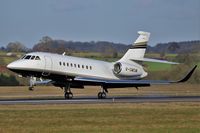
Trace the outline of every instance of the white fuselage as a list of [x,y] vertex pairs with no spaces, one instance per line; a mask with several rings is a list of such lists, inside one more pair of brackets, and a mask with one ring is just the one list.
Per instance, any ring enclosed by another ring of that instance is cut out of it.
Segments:
[[[114,63],[84,58],[75,57],[56,54],[41,52],[32,52],[34,53],[29,53],[25,55],[38,56],[41,58],[39,60],[31,59],[20,59],[8,65],[8,68],[11,69],[21,70],[28,71],[42,72],[45,75],[53,74],[70,76],[73,77],[78,77],[76,76],[83,77],[93,77],[97,78],[114,79],[119,79],[123,78],[128,79],[140,79],[146,76],[147,74],[140,65],[132,61],[131,62],[131,69],[137,69],[137,72],[131,72],[133,76],[123,76],[123,77],[116,75],[113,71],[114,67]],[[143,73],[139,75],[138,74],[138,73]]]

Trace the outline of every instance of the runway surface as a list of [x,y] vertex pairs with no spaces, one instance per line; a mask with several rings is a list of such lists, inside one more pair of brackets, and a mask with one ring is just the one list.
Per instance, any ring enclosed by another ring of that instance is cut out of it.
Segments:
[[89,104],[106,103],[156,103],[175,102],[200,102],[200,96],[131,96],[125,96],[113,97],[109,97],[105,99],[97,99],[96,96],[92,96],[88,97],[84,96],[86,97],[76,97],[73,99],[65,100],[62,98],[57,98],[31,99],[1,99],[0,101],[0,105],[5,105],[24,104]]

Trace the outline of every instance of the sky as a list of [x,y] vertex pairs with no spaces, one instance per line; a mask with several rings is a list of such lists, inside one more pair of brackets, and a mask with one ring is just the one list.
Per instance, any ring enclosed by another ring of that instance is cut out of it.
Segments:
[[109,41],[119,43],[130,44],[134,42],[137,37],[137,31],[147,31],[151,33],[150,43],[148,44],[152,46],[162,42],[197,40],[200,40],[200,0],[0,0],[0,46],[5,46],[10,42],[18,41],[30,48],[37,43],[44,36],[49,36],[54,39],[58,39],[78,41]]

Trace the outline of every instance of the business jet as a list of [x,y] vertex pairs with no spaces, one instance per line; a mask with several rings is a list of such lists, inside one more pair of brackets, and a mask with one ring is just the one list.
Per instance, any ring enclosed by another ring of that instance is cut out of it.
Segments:
[[[148,75],[143,68],[140,62],[156,62],[172,64],[178,64],[178,63],[160,60],[154,59],[144,58],[145,53],[150,35],[150,32],[138,31],[139,36],[133,44],[132,46],[125,54],[122,58],[115,62],[108,62],[78,57],[66,56],[64,52],[62,55],[44,52],[36,52],[28,53],[21,58],[7,65],[7,68],[21,76],[30,78],[30,85],[29,89],[32,89],[34,85],[50,83],[55,86],[63,89],[65,99],[70,99],[74,96],[70,88],[83,88],[87,85],[96,86],[101,86],[101,90],[98,94],[99,99],[105,99],[109,88],[113,88],[134,87],[136,88],[141,87],[146,87],[155,84],[164,84],[179,83],[187,81],[191,76],[197,66],[194,67],[185,77],[178,81],[164,80],[160,81],[156,80],[144,80],[143,78]],[[35,80],[39,78],[41,80]]]

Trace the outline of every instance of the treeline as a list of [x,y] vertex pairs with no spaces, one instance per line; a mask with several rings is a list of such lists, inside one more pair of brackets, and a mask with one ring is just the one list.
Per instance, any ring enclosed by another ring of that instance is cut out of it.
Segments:
[[17,42],[12,42],[8,43],[6,47],[2,47],[4,46],[0,47],[1,52],[2,51],[11,52],[27,52],[32,50],[28,48],[26,46],[20,42],[16,41]]
[[158,43],[157,45],[153,47],[149,46],[148,48],[148,52],[155,53],[173,53],[178,54],[193,53],[200,52],[200,40],[193,40],[195,41],[190,41],[174,42],[162,43]]
[[51,39],[53,38],[48,37],[44,37],[31,49],[34,51],[41,51],[50,52],[61,53],[66,52],[69,54],[73,52],[95,52],[107,54],[120,53],[124,53],[128,48],[128,46],[123,44],[116,43],[103,41],[93,42],[95,41],[87,42],[77,42],[73,41],[55,40]]
[[[96,52],[106,54],[121,53],[125,53],[131,46],[131,44],[128,45],[126,44],[109,42],[105,41],[100,41],[94,42],[96,41],[85,42],[73,41],[57,40],[50,38],[52,37],[44,36],[38,43],[33,46],[33,48],[28,48],[23,44],[19,42],[11,42],[5,47],[1,47],[0,49],[4,51],[11,52],[24,52],[39,51],[48,52],[61,53],[66,52],[69,54],[73,52]],[[156,45],[152,47],[153,46],[148,46],[147,51],[149,53],[174,53],[178,54],[183,53],[200,52],[200,40],[196,40],[194,41],[187,41],[177,42],[159,43]]]
[[[69,53],[72,52],[90,52],[109,53],[115,53],[113,52],[121,53],[125,53],[131,46],[131,44],[127,45],[127,44],[116,43],[104,41],[100,41],[94,42],[95,41],[87,42],[80,42],[70,41],[58,40],[54,40],[51,38],[47,36],[41,39],[40,42],[33,46],[32,51],[42,51],[51,52],[62,53],[65,51]],[[154,46],[155,47],[149,46],[148,45],[147,52],[150,53],[175,53],[177,54],[184,53],[199,52],[200,50],[200,40],[195,40],[197,41],[188,41],[176,42],[160,43]]]
[[2,74],[0,74],[0,86],[18,86],[19,84],[19,80],[18,82],[16,78],[14,77],[16,76],[10,75],[9,76]]

